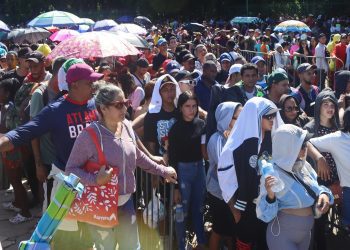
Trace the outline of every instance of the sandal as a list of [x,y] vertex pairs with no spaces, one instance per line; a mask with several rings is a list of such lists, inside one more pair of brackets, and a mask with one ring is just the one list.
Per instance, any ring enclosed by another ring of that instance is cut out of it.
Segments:
[[3,202],[2,205],[3,208],[7,210],[11,210],[17,212],[17,213],[21,211],[21,209],[15,206],[14,206],[12,202]]
[[9,219],[10,223],[14,224],[18,224],[26,222],[32,220],[33,218],[32,216],[28,217],[25,217],[18,213],[15,217]]

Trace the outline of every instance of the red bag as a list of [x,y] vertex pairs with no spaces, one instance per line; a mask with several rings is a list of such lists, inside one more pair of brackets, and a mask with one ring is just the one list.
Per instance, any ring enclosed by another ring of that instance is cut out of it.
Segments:
[[[84,191],[81,197],[76,197],[72,204],[68,214],[67,214],[66,218],[83,222],[106,228],[111,228],[118,225],[117,211],[118,207],[118,179],[119,169],[113,166],[113,173],[111,181],[105,185],[101,186],[93,186],[85,185]],[[106,159],[99,142],[96,133],[93,128],[87,127],[86,129],[90,135],[96,147],[98,154],[98,162],[87,161],[83,168],[88,172],[97,174],[100,168],[106,164]]]

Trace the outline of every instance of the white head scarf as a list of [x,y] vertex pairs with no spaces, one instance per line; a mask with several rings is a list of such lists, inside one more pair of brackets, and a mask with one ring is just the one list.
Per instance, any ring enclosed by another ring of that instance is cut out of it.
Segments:
[[274,163],[284,170],[288,172],[292,172],[293,167],[297,159],[302,145],[304,141],[307,134],[307,131],[300,128],[294,125],[290,124],[284,124],[277,129],[274,134],[272,138],[272,159]]
[[236,149],[246,140],[250,138],[258,138],[258,150],[260,150],[262,139],[262,128],[261,124],[263,116],[269,114],[276,113],[276,117],[273,125],[272,134],[283,122],[276,106],[273,102],[265,98],[259,97],[253,97],[245,104],[232,130],[219,158],[218,169],[225,169],[229,166],[234,166],[227,169],[227,171],[218,171],[218,178],[223,197],[226,202],[230,200],[236,191],[238,187],[237,177],[234,165],[233,152]]
[[164,78],[168,77],[174,83],[176,87],[176,96],[174,100],[174,103],[176,107],[178,98],[181,93],[179,86],[177,82],[171,75],[167,74],[165,74],[157,79],[155,86],[153,90],[152,96],[148,111],[150,113],[159,113],[161,109],[162,105],[162,99],[160,93],[160,87],[162,82]]

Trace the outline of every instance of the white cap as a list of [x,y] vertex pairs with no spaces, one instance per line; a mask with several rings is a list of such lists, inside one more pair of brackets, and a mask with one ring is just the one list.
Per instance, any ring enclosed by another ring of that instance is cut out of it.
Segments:
[[242,64],[234,64],[230,67],[229,72],[229,76],[230,76],[235,73],[240,73],[242,66]]

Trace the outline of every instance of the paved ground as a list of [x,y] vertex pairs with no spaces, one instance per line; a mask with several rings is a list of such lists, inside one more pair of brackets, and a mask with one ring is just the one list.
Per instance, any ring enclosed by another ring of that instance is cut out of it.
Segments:
[[[11,211],[4,210],[1,205],[3,201],[4,202],[13,200],[13,192],[7,192],[4,190],[0,190],[0,249],[13,250],[18,249],[18,245],[20,241],[29,239],[33,231],[38,220],[38,218],[34,218],[32,221],[26,222],[22,224],[16,225],[11,224],[8,219],[16,215],[16,213]],[[37,215],[39,212],[39,208],[32,208],[31,211],[33,215]]]
[[[10,217],[15,216],[15,212],[5,210],[1,207],[2,202],[9,201],[13,200],[13,193],[4,190],[0,190],[0,250],[4,249],[9,250],[13,250],[18,249],[18,245],[20,241],[29,239],[32,233],[39,218],[35,218],[31,221],[18,225],[11,224],[8,220]],[[343,235],[328,235],[328,246],[327,250],[350,250],[350,238]],[[142,227],[140,222],[139,226],[140,239],[144,249],[167,249],[153,244],[152,248],[148,243],[151,241],[159,242],[159,236],[155,234],[150,232],[146,227]],[[37,208],[32,208],[31,211],[33,215],[38,215],[41,209]]]

